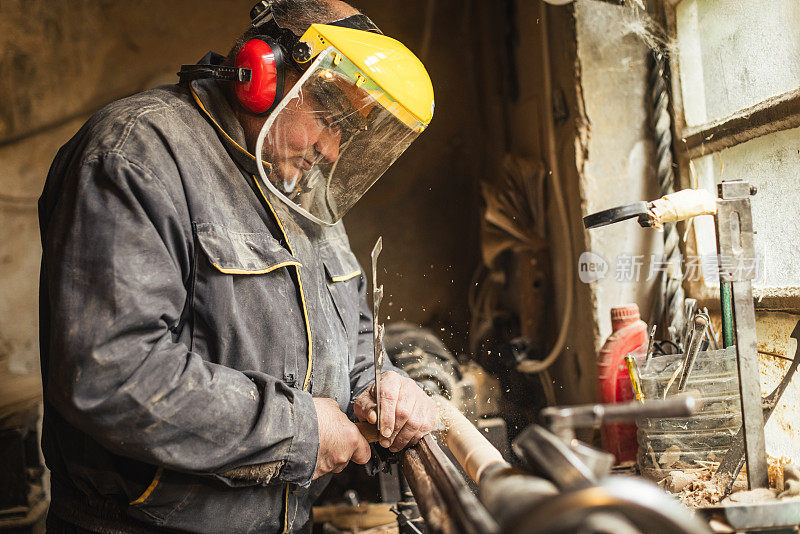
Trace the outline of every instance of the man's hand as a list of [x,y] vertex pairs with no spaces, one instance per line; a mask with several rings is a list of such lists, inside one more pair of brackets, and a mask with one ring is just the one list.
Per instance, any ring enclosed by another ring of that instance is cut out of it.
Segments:
[[[381,435],[379,443],[393,452],[397,452],[409,445],[414,445],[425,435],[435,428],[438,420],[438,409],[435,403],[415,382],[392,371],[387,371],[381,376]],[[359,396],[354,403],[354,414],[362,421],[375,424],[377,420],[375,390],[374,385]]]
[[316,467],[313,477],[315,479],[330,472],[341,472],[351,460],[360,464],[366,464],[371,456],[371,450],[367,441],[361,434],[358,429],[339,408],[338,404],[331,398],[314,398],[313,400],[317,414],[319,438],[319,448]]

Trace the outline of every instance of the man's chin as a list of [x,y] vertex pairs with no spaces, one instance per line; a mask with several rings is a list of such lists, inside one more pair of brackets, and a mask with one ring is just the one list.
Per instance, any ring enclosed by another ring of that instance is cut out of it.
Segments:
[[275,169],[275,175],[272,181],[278,188],[282,192],[288,196],[290,196],[296,191],[297,185],[302,175],[302,171],[293,166],[280,166]]

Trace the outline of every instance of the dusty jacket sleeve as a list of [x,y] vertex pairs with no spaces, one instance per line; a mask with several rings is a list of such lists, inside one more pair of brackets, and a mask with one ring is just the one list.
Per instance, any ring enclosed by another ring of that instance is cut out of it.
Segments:
[[281,466],[278,479],[305,485],[313,474],[318,446],[316,412],[310,395],[262,373],[246,373],[209,362],[177,340],[176,329],[186,301],[193,242],[186,214],[180,214],[160,178],[139,164],[113,152],[84,162],[67,182],[43,232],[44,261],[51,312],[50,360],[46,388],[48,399],[66,419],[116,454],[179,471],[214,474],[241,466],[274,462]]
[[[362,267],[362,274],[359,279],[359,324],[357,352],[354,364],[350,371],[351,397],[347,415],[353,417],[353,406],[357,397],[374,383],[373,315],[367,299],[368,286],[365,273]],[[408,375],[393,365],[387,356],[384,361],[383,371],[392,370],[404,376]]]

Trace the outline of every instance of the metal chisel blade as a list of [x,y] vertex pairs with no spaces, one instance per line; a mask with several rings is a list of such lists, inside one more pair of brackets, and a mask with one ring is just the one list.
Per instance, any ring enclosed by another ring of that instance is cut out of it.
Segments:
[[373,298],[373,338],[375,382],[374,388],[376,403],[376,413],[377,419],[376,424],[379,435],[381,431],[380,425],[381,417],[380,401],[381,397],[380,383],[384,358],[383,341],[383,325],[379,324],[379,310],[383,295],[383,286],[378,286],[377,281],[377,266],[378,258],[382,250],[382,236],[378,238],[371,253]]

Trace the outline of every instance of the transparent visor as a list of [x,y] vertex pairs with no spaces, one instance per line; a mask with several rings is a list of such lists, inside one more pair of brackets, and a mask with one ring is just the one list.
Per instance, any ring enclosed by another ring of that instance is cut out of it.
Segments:
[[296,211],[315,222],[326,225],[333,225],[352,207],[418,136],[425,126],[358,70],[347,58],[331,47],[321,53],[287,94],[265,123],[257,139],[256,150],[269,165],[265,165],[256,157],[260,176],[269,189]]

